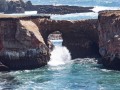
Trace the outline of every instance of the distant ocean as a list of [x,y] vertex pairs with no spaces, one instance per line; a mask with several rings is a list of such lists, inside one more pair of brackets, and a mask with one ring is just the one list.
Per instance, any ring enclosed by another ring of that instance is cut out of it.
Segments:
[[[52,53],[51,54],[51,58],[49,63],[44,67],[39,68],[34,70],[14,71],[10,72],[0,72],[0,90],[120,90],[120,71],[108,70],[102,67],[102,65],[97,64],[97,60],[94,58],[83,58],[85,59],[78,58],[74,60],[71,60],[71,58],[69,50],[65,47],[61,46],[62,40],[57,40],[59,41],[54,40],[56,41],[52,41],[56,46]],[[51,15],[52,20],[53,19],[62,20],[73,20],[90,19],[97,18],[98,14],[98,11],[103,10],[115,10],[120,9],[120,0],[31,0],[33,4],[50,5],[65,5],[84,6],[92,6],[94,7],[93,11],[95,12],[83,13],[79,13],[60,15]],[[32,13],[27,12],[30,14]]]
[[72,6],[70,5],[77,6],[90,7],[94,7],[93,10],[95,12],[83,13],[76,13],[72,14],[58,15],[51,15],[52,20],[53,19],[60,20],[74,20],[89,19],[96,19],[98,16],[98,12],[102,10],[116,10],[120,9],[120,0],[30,0],[33,4],[48,5],[68,5]]

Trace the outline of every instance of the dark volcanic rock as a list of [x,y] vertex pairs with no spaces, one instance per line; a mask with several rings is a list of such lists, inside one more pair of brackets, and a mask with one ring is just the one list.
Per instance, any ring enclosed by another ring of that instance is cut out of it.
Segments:
[[22,0],[5,0],[7,1],[3,0],[0,0],[0,12],[9,13],[24,13],[25,10],[30,11],[32,11],[33,10],[38,12],[38,14],[42,14],[40,13],[45,14],[64,14],[75,13],[88,12],[92,12],[92,10],[90,10],[94,7],[86,7],[72,6],[66,6],[68,5],[60,6],[46,5],[32,5],[31,1],[27,1],[26,3]]
[[99,12],[99,19],[98,17],[99,23],[99,28],[98,26],[99,34],[99,49],[100,47],[99,51],[101,55],[103,58],[103,59],[102,63],[109,68],[115,69],[119,69],[120,71],[120,11],[101,11],[103,12]]
[[93,8],[94,7],[85,7],[71,6],[66,6],[68,5],[60,6],[46,5],[31,5],[30,3],[28,4],[27,5],[26,10],[34,10],[38,11],[39,15],[40,13],[47,14],[63,14],[76,13],[88,12],[92,12],[92,10],[89,10]]

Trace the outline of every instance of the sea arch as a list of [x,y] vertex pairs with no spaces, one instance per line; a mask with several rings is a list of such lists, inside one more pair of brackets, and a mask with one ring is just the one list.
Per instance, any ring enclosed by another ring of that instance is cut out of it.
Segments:
[[79,58],[90,57],[95,57],[99,55],[98,40],[97,22],[97,20],[96,19],[88,20],[69,21],[67,20],[56,20],[46,19],[42,19],[40,20],[39,21],[39,29],[44,39],[45,43],[47,43],[47,39],[50,33],[51,34],[53,32],[58,31],[62,33],[63,42],[63,46],[66,46],[69,50],[72,56],[72,58],[77,58],[81,57]]

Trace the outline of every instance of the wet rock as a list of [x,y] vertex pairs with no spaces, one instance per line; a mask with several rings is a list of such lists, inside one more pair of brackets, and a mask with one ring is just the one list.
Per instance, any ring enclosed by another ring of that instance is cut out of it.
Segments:
[[47,43],[50,51],[53,51],[54,47],[55,47],[51,41],[49,40],[48,39]]
[[116,69],[120,69],[120,12],[119,10],[117,11],[103,11],[99,12],[99,19],[98,17],[99,23],[98,29],[99,31],[99,49],[100,47],[99,51],[101,55],[103,58],[103,64],[109,68]]

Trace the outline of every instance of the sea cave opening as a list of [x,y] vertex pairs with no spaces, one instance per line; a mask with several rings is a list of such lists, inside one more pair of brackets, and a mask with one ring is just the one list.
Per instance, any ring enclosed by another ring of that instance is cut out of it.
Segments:
[[62,46],[63,39],[62,34],[60,31],[55,31],[51,33],[50,33],[48,37],[48,42],[49,48],[52,48],[51,44],[55,46]]

